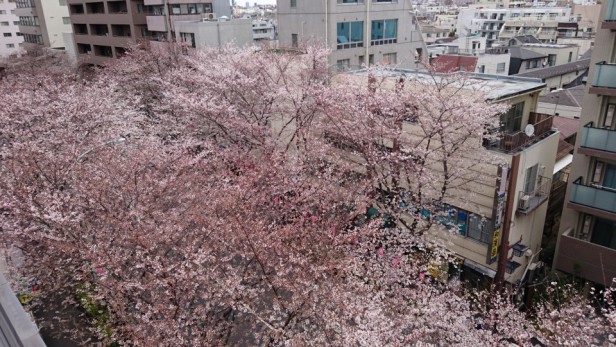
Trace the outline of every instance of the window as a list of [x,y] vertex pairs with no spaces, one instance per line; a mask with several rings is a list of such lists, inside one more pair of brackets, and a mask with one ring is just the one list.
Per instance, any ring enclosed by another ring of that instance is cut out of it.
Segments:
[[6,48],[13,48],[16,46],[13,44],[6,44]]
[[376,20],[372,21],[371,32],[371,45],[377,45],[388,44],[397,42],[397,19],[391,19],[389,20]]
[[467,235],[468,237],[486,244],[489,242],[490,234],[492,230],[492,224],[490,220],[482,217],[478,215],[471,213],[468,219],[468,231]]
[[297,48],[298,46],[298,34],[291,34],[292,47]]
[[383,65],[396,65],[397,63],[397,54],[395,53],[386,53],[388,54],[383,54]]
[[592,243],[596,244],[613,249],[616,249],[616,222],[596,217],[595,218],[594,225],[592,229],[591,240]]
[[0,22],[0,26],[9,26],[9,22],[3,21],[4,22]]
[[568,62],[572,62],[572,53],[574,52],[569,52],[568,61]]
[[533,166],[526,169],[525,181],[524,188],[524,192],[528,194],[534,191],[534,190],[536,186],[537,178],[538,164],[533,165]]
[[0,14],[6,14],[6,11],[4,10],[0,10]]
[[343,49],[350,48],[363,47],[363,21],[357,21],[355,22],[345,22],[337,23],[337,49]]
[[297,6],[297,0],[290,0],[290,7],[292,8],[296,8]]
[[4,37],[12,37],[12,33],[4,33],[4,35],[3,33]]
[[530,60],[526,62],[526,68],[529,69],[537,68],[538,64],[538,60]]
[[[19,25],[26,26],[39,26],[38,16],[20,16],[19,19]],[[7,24],[8,26],[8,22],[6,22]]]
[[64,24],[68,24],[72,23],[70,21],[70,17],[62,17],[63,23]]
[[336,65],[338,71],[348,71],[350,68],[350,59],[341,59],[343,60],[338,60]]
[[62,6],[67,6],[67,0],[59,0],[59,5]]
[[524,101],[519,103],[515,104],[508,110],[508,112],[501,115],[501,131],[508,133],[514,133],[521,130],[521,126],[522,116],[524,108]]
[[556,60],[557,56],[556,54],[549,54],[548,57],[548,65],[550,66],[554,66],[556,64]]
[[363,0],[337,0],[337,3],[340,4],[354,4],[363,3]]
[[500,72],[504,72],[506,67],[506,63],[502,62],[504,63],[498,63],[497,66],[497,73]]

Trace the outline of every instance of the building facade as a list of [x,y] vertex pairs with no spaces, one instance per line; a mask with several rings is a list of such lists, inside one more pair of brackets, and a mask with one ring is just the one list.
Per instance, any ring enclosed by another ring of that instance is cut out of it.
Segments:
[[23,42],[23,37],[17,33],[19,33],[19,18],[14,13],[16,10],[16,3],[7,1],[0,2],[0,32],[3,36],[0,36],[0,57],[5,57],[19,52],[21,43]]
[[[478,9],[470,8],[461,10],[458,16],[457,33],[461,36],[478,34],[483,37],[487,37],[487,45],[490,47],[500,40],[506,37],[509,38],[523,34],[527,29],[532,28],[539,30],[539,35],[546,40],[555,40],[557,36],[557,24],[560,22],[571,22],[571,8],[548,7],[544,8],[534,7],[530,8],[514,8]],[[506,21],[509,23],[507,27],[505,25]]]
[[578,132],[575,148],[575,152],[559,231],[560,232],[554,264],[554,269],[606,286],[613,285],[612,279],[616,276],[616,116],[616,56],[613,51],[616,46],[616,0],[603,1],[601,12],[601,20],[596,38],[602,45],[595,45],[591,60],[587,87],[580,120],[581,128]]
[[222,21],[221,20],[203,21],[179,21],[175,22],[175,33],[177,42],[182,42],[194,48],[211,47],[221,47],[232,43],[237,46],[241,47],[253,44],[254,40],[251,19],[234,19]]
[[409,2],[390,0],[330,0],[326,1],[302,0],[278,0],[278,38],[281,47],[299,47],[302,43],[312,40],[323,43],[332,51],[329,62],[331,66],[341,69],[354,68],[373,64],[394,65],[402,67],[415,67],[417,61],[425,55],[426,48]]
[[144,0],[144,4],[149,7],[149,12],[147,18],[147,23],[148,29],[152,34],[152,38],[158,41],[169,41],[173,39],[175,31],[175,22],[186,21],[212,20],[223,17],[231,18],[232,14],[230,3],[226,0]]
[[146,22],[146,15],[147,9],[144,5],[142,0],[102,0],[94,2],[87,0],[68,0],[74,36],[75,50],[78,60],[84,63],[98,65],[119,57],[126,51],[126,47],[137,42],[148,38],[148,32]]
[[72,31],[67,0],[56,1],[50,0],[15,0],[17,7],[14,12],[19,18],[19,30],[24,39],[22,44],[24,48],[41,46],[58,49],[63,49],[66,47],[63,34]]

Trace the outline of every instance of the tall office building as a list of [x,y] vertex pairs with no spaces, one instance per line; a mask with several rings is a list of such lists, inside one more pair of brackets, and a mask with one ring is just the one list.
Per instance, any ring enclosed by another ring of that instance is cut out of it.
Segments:
[[100,64],[122,55],[128,46],[136,43],[140,40],[149,39],[146,21],[147,8],[142,0],[102,0],[98,1],[84,0],[69,0],[71,21],[72,21],[77,58],[84,63],[95,64]]
[[24,40],[23,44],[24,48],[40,46],[61,49],[66,48],[63,33],[71,32],[70,18],[68,11],[67,0],[15,0],[17,6],[15,13],[19,18],[19,30],[22,35]]
[[602,43],[595,46],[592,55],[587,86],[587,92],[583,104],[581,119],[581,128],[578,132],[567,194],[560,224],[560,232],[554,264],[556,270],[562,271],[605,286],[610,286],[616,273],[616,88],[616,0],[603,1],[601,12],[601,21],[597,32],[596,41]]
[[330,56],[330,64],[340,69],[353,68],[371,64],[396,65],[403,68],[415,67],[417,56],[425,55],[426,49],[421,34],[414,16],[411,12],[411,5],[409,1],[375,0],[329,0],[325,1],[305,0],[277,0],[279,42],[281,47],[296,47],[303,42],[313,39],[320,41],[333,51]]
[[10,2],[7,0],[2,0],[0,3],[0,32],[3,36],[0,36],[0,56],[5,57],[19,51],[19,45],[24,39],[18,34],[19,30],[18,25],[19,18],[14,14],[16,7],[15,2]]

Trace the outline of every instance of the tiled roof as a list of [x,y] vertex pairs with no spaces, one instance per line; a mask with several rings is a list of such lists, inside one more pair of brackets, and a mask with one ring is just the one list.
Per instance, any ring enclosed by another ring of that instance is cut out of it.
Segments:
[[554,116],[553,121],[553,127],[559,130],[561,139],[564,140],[576,134],[578,130],[580,125],[580,121],[578,119],[574,119],[565,117],[558,116]]
[[582,71],[588,69],[590,63],[590,59],[584,59],[578,61],[535,70],[530,71],[519,74],[516,76],[539,78],[543,79],[563,75],[575,71]]
[[547,57],[548,56],[540,53],[539,53],[526,49],[519,47],[514,46],[509,48],[509,51],[511,55],[511,58],[518,58],[524,60],[534,59],[538,59]]
[[[445,73],[453,72],[462,71],[474,72],[477,64],[477,57],[471,56],[449,55],[440,55],[432,60],[431,66],[432,65],[436,72]],[[465,69],[461,69],[462,66]]]
[[582,101],[584,96],[585,90],[585,85],[580,85],[571,88],[555,91],[545,95],[539,96],[539,102],[562,105],[565,106],[582,107]]

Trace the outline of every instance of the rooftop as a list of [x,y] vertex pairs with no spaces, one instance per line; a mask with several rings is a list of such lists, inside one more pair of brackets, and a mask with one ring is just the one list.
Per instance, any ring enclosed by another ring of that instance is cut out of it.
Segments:
[[532,47],[551,48],[567,48],[577,46],[576,44],[562,44],[544,43],[525,43],[521,45],[523,46],[521,47]]
[[[464,73],[468,78],[462,88],[478,90],[484,92],[486,99],[494,101],[537,90],[543,89],[545,85],[540,79],[514,76],[506,76],[476,73]],[[444,78],[449,74],[441,74],[437,73],[432,75],[426,72],[418,71],[410,69],[384,69],[375,73],[387,74],[393,78],[401,76],[411,80],[414,79],[424,83],[432,83],[434,79]],[[349,74],[367,76],[368,70],[363,69],[349,72]]]
[[553,123],[553,127],[558,129],[560,133],[560,137],[563,141],[576,134],[578,130],[580,125],[580,121],[578,119],[574,119],[565,117],[558,116],[554,116]]
[[526,49],[517,46],[513,46],[509,49],[510,55],[511,53],[511,58],[516,58],[524,60],[536,59],[545,58],[548,56],[546,55],[539,53]]
[[572,72],[580,70],[587,70],[590,64],[590,59],[584,59],[578,61],[534,70],[516,75],[516,76],[538,78],[543,79],[563,75]]
[[582,102],[585,92],[585,85],[580,85],[571,88],[562,90],[554,91],[550,93],[539,97],[539,102],[562,105],[565,106],[582,107]]

